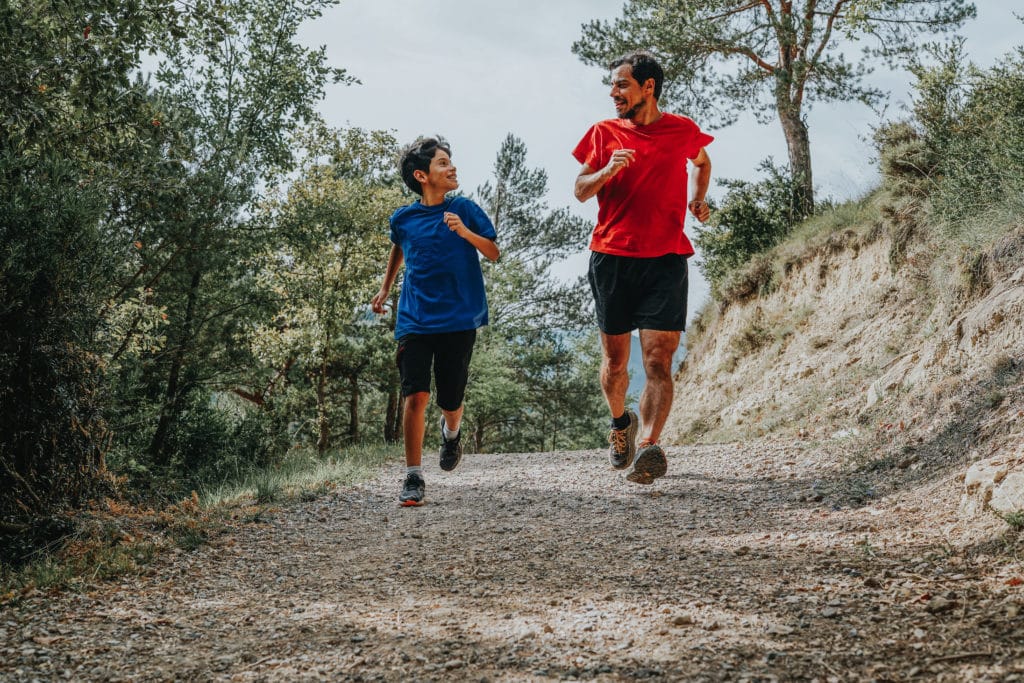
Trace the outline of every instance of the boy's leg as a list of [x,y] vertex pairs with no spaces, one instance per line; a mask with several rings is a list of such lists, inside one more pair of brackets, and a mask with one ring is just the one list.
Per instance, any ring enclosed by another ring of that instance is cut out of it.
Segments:
[[403,432],[407,474],[399,500],[402,506],[417,506],[422,504],[425,494],[425,487],[421,466],[422,450],[425,428],[425,412],[429,403],[430,373],[432,354],[429,345],[425,344],[422,337],[411,335],[400,340],[396,359],[401,377],[401,388],[403,397]]
[[407,467],[416,467],[421,466],[422,447],[425,433],[425,414],[429,401],[430,396],[429,392],[417,392],[405,397],[403,412],[403,428],[405,459]]
[[461,436],[461,420],[464,409],[463,402],[468,379],[469,366],[476,337],[476,329],[461,332],[437,335],[436,342],[434,370],[438,404],[442,411],[442,419],[440,424],[442,441],[440,452],[440,468],[449,472],[458,465],[462,455]]

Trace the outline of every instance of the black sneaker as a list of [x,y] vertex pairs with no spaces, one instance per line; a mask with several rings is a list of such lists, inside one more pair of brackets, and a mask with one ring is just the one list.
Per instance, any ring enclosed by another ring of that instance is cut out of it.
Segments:
[[399,503],[403,506],[419,506],[423,504],[425,493],[425,483],[421,475],[414,472],[407,474],[402,491],[399,496]]
[[652,484],[656,479],[665,475],[667,471],[667,459],[661,447],[654,443],[644,442],[637,453],[636,459],[633,470],[625,477],[632,482],[647,485]]
[[442,415],[440,424],[441,430],[442,444],[440,450],[440,468],[445,471],[450,471],[455,469],[459,463],[462,455],[461,436],[461,429],[454,439],[448,439],[444,436],[445,424],[444,416]]
[[624,469],[632,465],[636,449],[635,443],[639,425],[638,418],[633,411],[627,409],[626,414],[629,419],[629,424],[624,429],[611,429],[608,440],[610,444],[609,455],[610,462],[615,469]]

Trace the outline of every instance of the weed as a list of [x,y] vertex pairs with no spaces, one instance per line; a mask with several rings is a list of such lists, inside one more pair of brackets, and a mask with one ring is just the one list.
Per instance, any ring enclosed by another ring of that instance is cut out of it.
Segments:
[[1003,519],[1005,520],[1012,530],[1019,532],[1020,531],[1024,531],[1024,510],[1018,510],[1004,515]]

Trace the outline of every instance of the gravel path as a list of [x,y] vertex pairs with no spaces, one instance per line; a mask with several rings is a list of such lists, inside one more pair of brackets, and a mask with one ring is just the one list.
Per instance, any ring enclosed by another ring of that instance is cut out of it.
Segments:
[[395,502],[403,471],[396,464],[370,483],[287,506],[219,537],[195,551],[163,555],[146,575],[100,586],[89,593],[31,597],[0,613],[0,680],[410,680],[477,681],[566,680],[1024,680],[1024,591],[1018,545],[998,538],[997,528],[960,527],[955,515],[958,484],[951,478],[861,508],[839,507],[818,495],[822,482],[841,486],[841,474],[825,465],[832,459],[801,442],[765,442],[757,444],[669,448],[669,475],[647,488],[631,484],[609,468],[602,452],[466,456],[458,470],[447,475],[427,464],[427,505],[403,510]]

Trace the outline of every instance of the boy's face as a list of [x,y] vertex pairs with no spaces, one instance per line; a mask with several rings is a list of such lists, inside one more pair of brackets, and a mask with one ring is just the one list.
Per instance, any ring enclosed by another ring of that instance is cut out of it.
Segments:
[[441,149],[437,149],[427,172],[419,171],[414,172],[414,176],[423,184],[424,189],[429,188],[445,192],[451,191],[458,188],[457,169],[446,152]]

